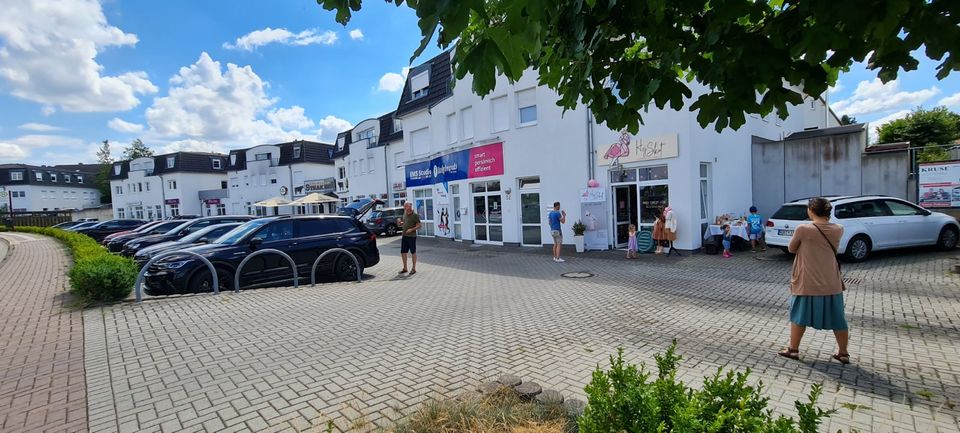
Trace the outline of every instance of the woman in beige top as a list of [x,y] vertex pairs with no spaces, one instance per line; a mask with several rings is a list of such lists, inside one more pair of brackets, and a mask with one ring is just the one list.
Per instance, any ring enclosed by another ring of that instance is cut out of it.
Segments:
[[807,327],[833,330],[838,346],[838,352],[832,357],[844,364],[849,364],[849,355],[847,351],[848,331],[844,310],[843,287],[836,255],[838,245],[843,233],[843,226],[829,222],[832,206],[826,198],[814,198],[808,201],[807,213],[812,223],[798,225],[788,247],[789,252],[796,254],[793,266],[791,281],[790,318],[790,342],[788,347],[781,350],[778,355],[793,359],[799,359],[799,345]]

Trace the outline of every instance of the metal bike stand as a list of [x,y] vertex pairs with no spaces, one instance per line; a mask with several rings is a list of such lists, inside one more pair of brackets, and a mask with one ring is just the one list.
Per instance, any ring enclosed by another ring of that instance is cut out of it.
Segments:
[[243,259],[236,269],[235,280],[235,287],[234,292],[239,294],[240,288],[240,278],[242,267],[251,259],[256,256],[268,253],[274,253],[283,256],[289,263],[293,269],[294,279],[294,288],[298,288],[298,274],[297,267],[293,259],[287,254],[282,251],[274,249],[263,249],[254,252]]
[[142,303],[142,295],[141,288],[142,280],[151,265],[159,259],[174,255],[180,254],[192,256],[197,258],[204,262],[212,274],[214,294],[219,294],[219,281],[216,269],[208,259],[197,253],[189,251],[169,251],[157,255],[151,258],[143,267],[138,274],[135,284],[135,294],[137,303]]
[[357,270],[357,281],[360,282],[362,281],[362,270],[359,264],[358,260],[354,254],[347,250],[342,248],[333,248],[322,253],[315,261],[311,269],[311,286],[316,285],[315,275],[316,269],[322,259],[329,254],[334,252],[339,253],[344,253],[348,255],[354,262]]

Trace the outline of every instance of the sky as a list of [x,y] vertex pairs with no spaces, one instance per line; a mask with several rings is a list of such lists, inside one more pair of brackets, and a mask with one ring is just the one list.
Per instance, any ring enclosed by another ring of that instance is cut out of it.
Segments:
[[[140,138],[158,154],[183,150],[224,152],[230,149],[300,139],[332,142],[337,132],[396,108],[411,55],[420,42],[414,11],[380,1],[368,0],[345,28],[335,21],[333,12],[325,11],[312,0],[222,0],[149,2],[128,0],[25,0],[6,5],[0,22],[0,163],[58,164],[96,161],[96,151],[102,140],[110,140],[115,158],[132,139]],[[854,65],[827,97],[834,110],[875,126],[906,115],[913,107],[944,105],[960,112],[960,73],[938,82],[935,77],[936,62],[924,59],[918,70],[901,74],[898,80],[883,84],[862,65]],[[415,63],[423,62],[440,51],[434,44]]]

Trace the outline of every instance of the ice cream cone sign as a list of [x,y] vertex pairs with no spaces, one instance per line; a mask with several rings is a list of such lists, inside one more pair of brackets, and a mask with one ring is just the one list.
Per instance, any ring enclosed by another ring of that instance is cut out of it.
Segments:
[[607,160],[612,160],[611,165],[618,165],[621,157],[629,156],[630,152],[630,134],[625,130],[623,130],[617,143],[611,145],[603,157]]

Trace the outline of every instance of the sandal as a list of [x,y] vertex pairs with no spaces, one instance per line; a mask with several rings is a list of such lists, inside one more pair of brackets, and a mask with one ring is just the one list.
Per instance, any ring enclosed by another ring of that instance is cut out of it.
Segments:
[[800,358],[798,349],[785,348],[780,351],[777,354],[780,356],[795,360],[799,360]]
[[832,358],[837,360],[843,364],[850,364],[850,355],[847,353],[839,353],[832,355]]
[[408,272],[407,269],[402,269],[402,270],[397,273],[399,274],[404,274]]

